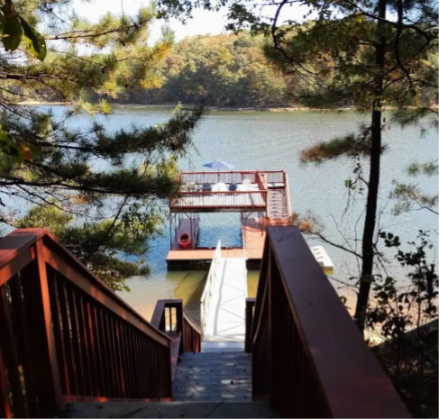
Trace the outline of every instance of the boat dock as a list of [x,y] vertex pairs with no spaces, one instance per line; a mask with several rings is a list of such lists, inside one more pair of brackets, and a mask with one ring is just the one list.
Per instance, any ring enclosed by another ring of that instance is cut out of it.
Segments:
[[[265,239],[265,225],[280,224],[288,224],[288,220],[291,213],[288,177],[285,171],[219,171],[215,172],[183,172],[178,176],[181,186],[178,196],[170,198],[171,226],[170,224],[172,242],[166,261],[169,270],[182,270],[206,267],[211,263],[214,253],[214,248],[202,248],[197,246],[200,219],[198,214],[212,212],[235,212],[241,214],[241,229],[243,241],[242,247],[234,248],[221,248],[224,258],[244,258],[249,269],[258,269],[262,258]],[[183,249],[179,246],[178,237],[184,233],[190,233],[193,241],[190,247]]]

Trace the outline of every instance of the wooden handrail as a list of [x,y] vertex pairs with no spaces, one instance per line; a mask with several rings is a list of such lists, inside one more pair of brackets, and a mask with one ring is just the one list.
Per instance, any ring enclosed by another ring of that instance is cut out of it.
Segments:
[[253,360],[253,394],[255,398],[269,398],[273,409],[279,410],[282,417],[317,418],[410,418],[409,413],[377,360],[364,341],[362,336],[311,252],[297,227],[268,227],[251,332]]
[[[0,385],[7,383],[9,387],[0,386],[0,414],[10,414],[16,417],[51,417],[69,401],[87,400],[102,401],[113,399],[123,400],[140,399],[166,399],[172,397],[170,353],[172,340],[168,335],[148,322],[91,273],[83,264],[45,229],[17,229],[0,241]],[[8,387],[12,394],[5,394]]]
[[257,174],[266,174],[270,180],[270,182],[283,182],[283,171],[279,170],[270,170],[268,171],[208,171],[180,172],[178,179],[180,183],[192,182],[215,184],[219,182],[234,183],[241,183],[244,177],[250,178],[255,184]]
[[186,352],[201,352],[201,341],[202,333],[201,329],[191,318],[185,310],[181,299],[163,299],[157,301],[151,321],[155,326],[166,334],[172,339],[171,352],[171,361],[172,377],[174,380],[175,371],[179,355]]

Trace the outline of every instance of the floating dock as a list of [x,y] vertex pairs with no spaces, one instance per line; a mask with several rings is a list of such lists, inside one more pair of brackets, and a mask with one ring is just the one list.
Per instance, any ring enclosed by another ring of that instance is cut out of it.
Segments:
[[[199,213],[218,212],[235,212],[241,214],[241,229],[243,241],[242,247],[234,248],[222,248],[222,253],[225,258],[244,258],[249,269],[258,269],[262,258],[265,238],[265,225],[270,224],[288,224],[288,220],[291,213],[288,177],[285,171],[213,171],[209,172],[184,172],[178,175],[181,186],[178,196],[170,198],[170,207],[171,219],[177,226],[170,226],[173,239],[170,248],[166,261],[169,270],[187,270],[208,267],[212,260],[215,249],[198,247],[196,242],[199,232]],[[179,246],[178,239],[182,233],[190,233],[194,240],[190,249],[183,249]]]

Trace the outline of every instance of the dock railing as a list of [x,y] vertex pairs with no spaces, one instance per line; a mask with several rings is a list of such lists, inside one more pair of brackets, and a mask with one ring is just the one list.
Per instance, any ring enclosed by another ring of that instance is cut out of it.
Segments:
[[221,247],[221,241],[219,241],[215,250],[210,267],[202,296],[200,302],[201,317],[202,333],[206,326],[209,307],[211,302],[211,297],[219,292],[221,276],[222,274],[219,269],[221,265],[222,260]]
[[0,417],[52,417],[70,401],[105,401],[113,399],[124,400],[140,399],[144,400],[172,398],[170,338],[143,318],[89,271],[85,266],[47,231],[43,229],[18,229],[0,240]]
[[267,174],[267,178],[268,182],[283,183],[283,171],[196,171],[194,172],[181,172],[179,175],[179,181],[183,184],[190,182],[201,184],[207,183],[210,184],[215,184],[220,182],[228,184],[237,184],[242,183],[244,179],[249,179],[251,183],[257,183],[256,179],[257,173],[262,173]]
[[229,208],[233,209],[250,208],[258,208],[265,209],[267,205],[267,198],[268,194],[267,190],[259,190],[255,191],[201,191],[193,192],[181,191],[177,197],[170,197],[170,208],[173,209],[179,208],[188,209],[219,208]]
[[247,301],[247,332],[247,349],[252,351],[253,398],[268,398],[273,409],[279,411],[280,417],[295,418],[410,418],[409,413],[377,359],[368,347],[354,322],[316,260],[297,227],[268,227],[258,287],[255,309],[251,300]]

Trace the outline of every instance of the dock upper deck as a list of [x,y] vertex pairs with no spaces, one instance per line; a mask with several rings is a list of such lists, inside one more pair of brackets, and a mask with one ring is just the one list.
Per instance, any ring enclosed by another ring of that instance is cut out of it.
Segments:
[[180,212],[236,212],[267,211],[269,204],[269,189],[286,189],[287,175],[284,171],[212,171],[208,172],[183,172],[178,175],[181,186],[178,196],[170,198],[170,211],[175,213]]

